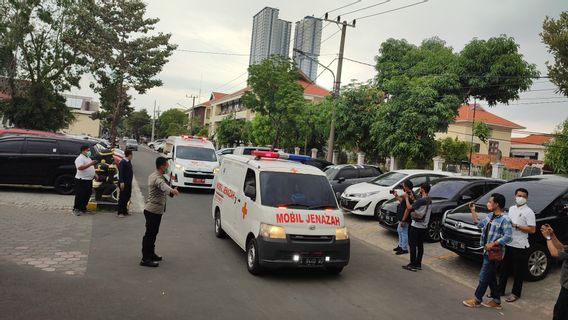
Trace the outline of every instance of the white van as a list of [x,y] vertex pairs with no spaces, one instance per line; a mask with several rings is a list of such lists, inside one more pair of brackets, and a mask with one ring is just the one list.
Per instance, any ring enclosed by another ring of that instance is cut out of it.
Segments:
[[215,149],[212,143],[204,137],[198,137],[186,135],[180,136],[170,136],[167,140],[163,148],[163,152],[170,160],[171,173],[166,177],[173,187],[184,187],[206,189],[213,189],[215,175],[219,169],[219,164]]
[[212,210],[216,237],[224,237],[227,233],[247,254],[247,269],[253,274],[259,274],[264,267],[315,267],[324,268],[333,273],[339,273],[348,264],[350,255],[350,241],[342,212],[339,208],[332,189],[324,173],[315,167],[303,164],[297,161],[309,160],[309,157],[254,150],[253,156],[225,155],[217,179]]

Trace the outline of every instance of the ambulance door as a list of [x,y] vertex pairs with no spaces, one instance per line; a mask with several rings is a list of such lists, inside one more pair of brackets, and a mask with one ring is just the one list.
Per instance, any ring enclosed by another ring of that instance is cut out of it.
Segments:
[[222,168],[220,173],[221,177],[216,185],[216,191],[221,198],[220,210],[221,214],[221,223],[222,227],[227,234],[233,239],[235,239],[235,234],[234,221],[233,217],[234,203],[233,203],[235,199],[230,195],[232,195],[231,190],[232,180],[234,180],[234,173],[236,166],[234,162],[230,161],[225,161]]
[[242,245],[246,245],[245,243],[247,235],[254,228],[259,228],[258,223],[258,216],[259,212],[258,203],[258,185],[256,173],[253,169],[247,168],[244,176],[244,180],[240,188],[239,196],[237,202],[239,205],[240,215],[237,215],[235,226],[238,230],[238,234],[242,237],[238,240]]

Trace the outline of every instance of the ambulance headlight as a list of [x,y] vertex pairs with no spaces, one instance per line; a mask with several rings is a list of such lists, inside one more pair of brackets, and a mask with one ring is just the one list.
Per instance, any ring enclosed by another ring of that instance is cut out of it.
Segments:
[[219,167],[213,169],[213,174],[217,174],[220,170]]
[[175,169],[177,170],[184,171],[185,169],[182,165],[178,164],[175,164]]
[[346,227],[342,227],[340,228],[336,228],[336,234],[335,236],[336,240],[345,240],[349,239],[348,231]]
[[266,224],[262,223],[260,226],[260,235],[265,238],[274,239],[286,239],[286,235],[285,228],[283,227]]

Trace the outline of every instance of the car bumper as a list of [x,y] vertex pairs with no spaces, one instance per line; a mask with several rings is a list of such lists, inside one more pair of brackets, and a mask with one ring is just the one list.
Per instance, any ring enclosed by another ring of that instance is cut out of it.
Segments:
[[174,174],[174,179],[171,179],[171,185],[175,187],[181,187],[201,189],[207,189],[214,190],[214,176],[212,179],[213,174],[204,175],[202,178],[190,177],[185,177],[183,173],[178,172]]
[[440,234],[440,243],[442,247],[464,257],[475,260],[482,260],[483,256],[483,248],[480,246],[478,238],[476,243],[472,243],[471,240],[465,239],[458,237],[454,237],[449,234],[448,230],[443,227]]
[[[279,267],[292,267],[296,268],[311,267],[319,268],[332,267],[343,267],[348,264],[350,257],[350,240],[336,240],[326,243],[302,242],[293,241],[289,239],[283,240],[275,240],[258,237],[257,241],[259,261],[262,266],[278,268]],[[294,261],[295,254],[300,257],[300,261]],[[311,263],[316,260],[318,263]]]
[[343,210],[354,214],[368,216],[374,216],[374,206],[372,200],[365,199],[349,198],[341,196],[338,202],[340,206]]
[[390,231],[397,232],[398,222],[396,215],[396,213],[388,211],[385,211],[383,208],[380,212],[379,219],[379,224],[384,228]]

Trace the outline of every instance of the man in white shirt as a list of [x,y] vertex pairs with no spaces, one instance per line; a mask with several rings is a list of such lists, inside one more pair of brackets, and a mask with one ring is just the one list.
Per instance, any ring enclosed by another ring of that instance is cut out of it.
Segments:
[[83,213],[86,213],[86,208],[92,192],[92,181],[96,174],[94,166],[97,162],[96,160],[91,160],[90,158],[91,154],[89,145],[81,146],[81,153],[75,160],[75,165],[77,170],[75,178],[75,198],[73,212],[74,216],[79,216]]
[[531,208],[526,205],[528,197],[528,192],[525,188],[520,188],[515,191],[515,200],[516,204],[509,208],[508,216],[511,218],[513,228],[512,240],[506,247],[501,273],[498,284],[498,289],[501,295],[504,296],[508,278],[512,274],[514,278],[514,282],[511,294],[504,301],[511,302],[518,300],[521,296],[523,281],[526,273],[527,265],[526,263],[529,246],[528,235],[535,233],[536,227],[535,214]]

